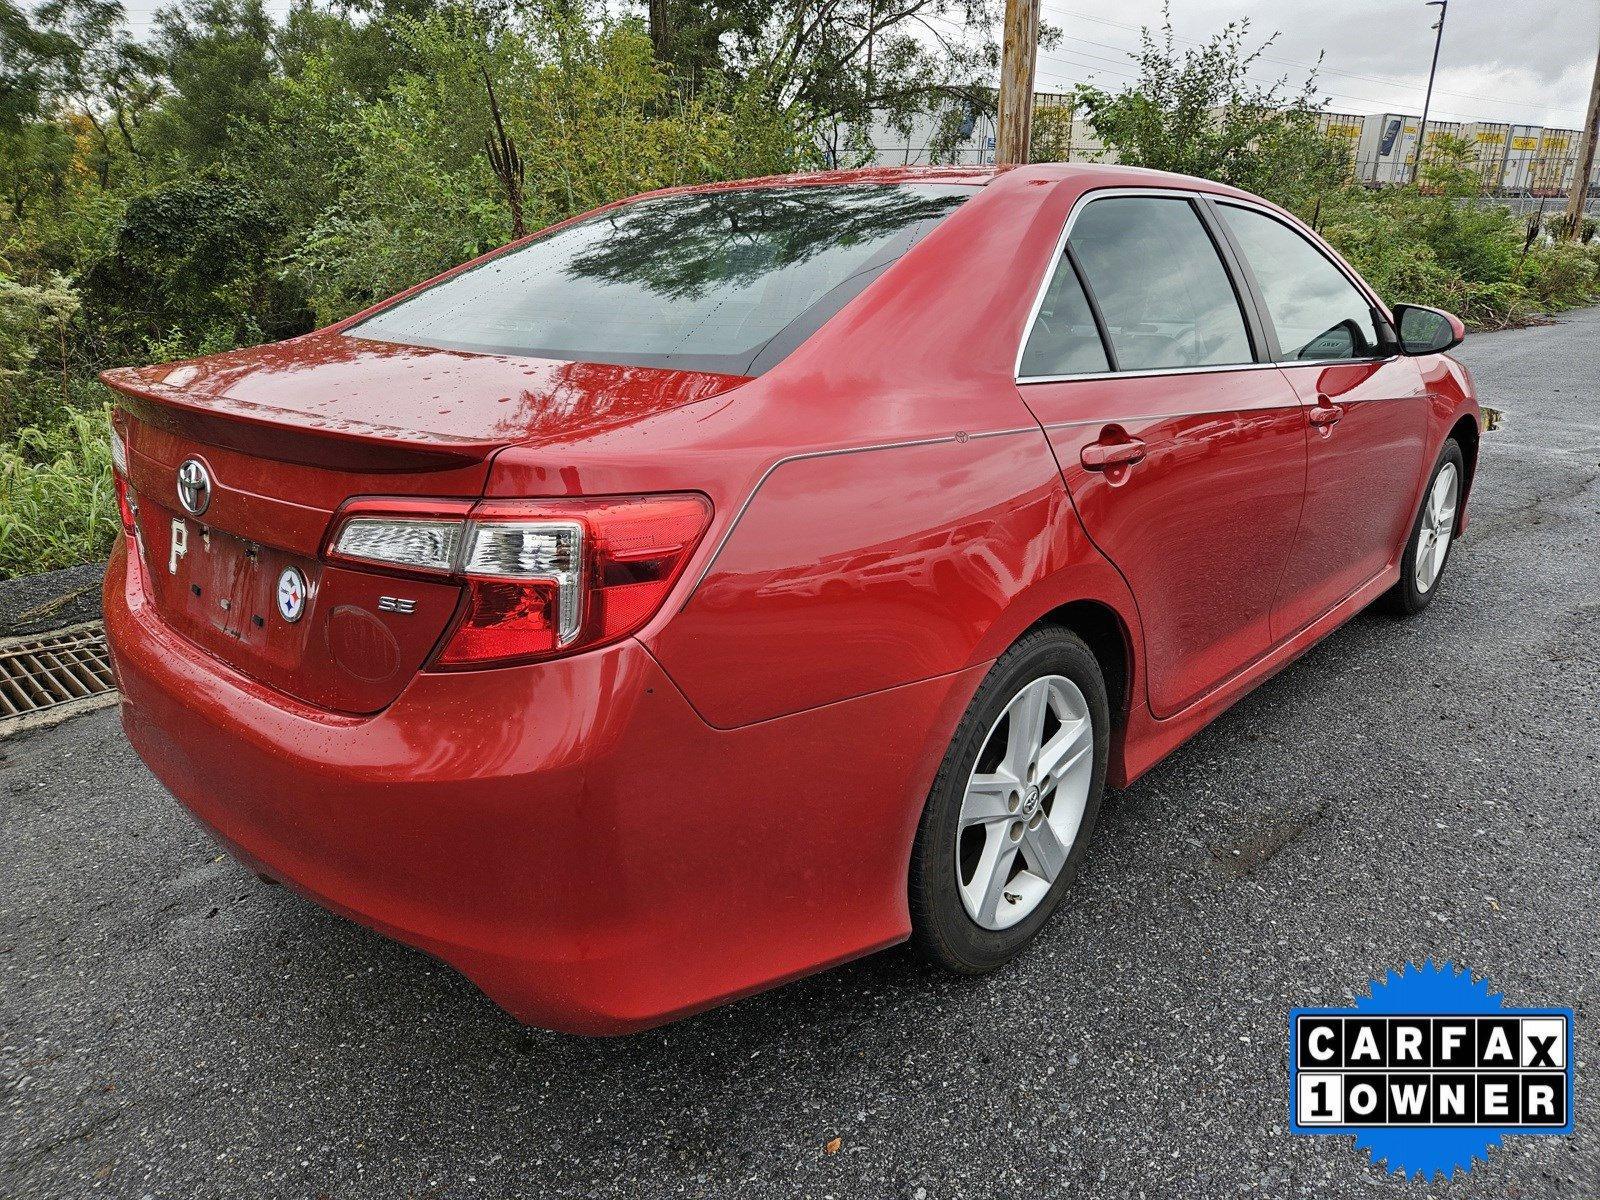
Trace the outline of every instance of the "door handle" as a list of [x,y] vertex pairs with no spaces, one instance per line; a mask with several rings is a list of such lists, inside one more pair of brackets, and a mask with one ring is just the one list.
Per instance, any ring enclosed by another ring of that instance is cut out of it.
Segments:
[[1092,442],[1083,446],[1080,452],[1080,460],[1085,470],[1102,471],[1112,467],[1135,465],[1145,457],[1146,445],[1142,440],[1124,435],[1122,440],[1109,442],[1103,441]]
[[1319,395],[1316,404],[1308,410],[1308,419],[1310,424],[1326,430],[1338,422],[1344,413],[1343,407],[1333,403],[1325,396]]

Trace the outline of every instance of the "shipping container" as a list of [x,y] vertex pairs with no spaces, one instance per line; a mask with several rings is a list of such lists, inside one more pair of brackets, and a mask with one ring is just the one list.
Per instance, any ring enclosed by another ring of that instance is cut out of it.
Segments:
[[1316,114],[1316,127],[1326,135],[1349,142],[1353,153],[1362,135],[1365,116],[1358,114],[1353,114],[1321,111]]
[[1531,185],[1530,180],[1532,163],[1537,156],[1542,128],[1537,126],[1515,125],[1510,130],[1507,152],[1501,178],[1501,186],[1512,195],[1526,194]]
[[1436,156],[1442,138],[1465,139],[1466,124],[1462,122],[1436,120],[1430,118],[1425,135],[1424,161],[1432,161]]
[[1510,137],[1511,125],[1500,122],[1474,122],[1465,127],[1463,135],[1473,146],[1473,165],[1486,188],[1498,189],[1501,184]]
[[1421,155],[1421,162],[1425,165],[1439,162],[1445,158],[1443,148],[1446,139],[1455,139],[1457,144],[1464,139],[1465,124],[1461,122],[1444,121],[1429,119],[1424,136],[1425,140]]
[[1576,167],[1576,156],[1581,136],[1575,129],[1546,128],[1541,131],[1538,148],[1529,170],[1529,188],[1532,195],[1549,196],[1563,195],[1570,189]]
[[1357,173],[1362,182],[1376,186],[1392,186],[1411,182],[1420,117],[1408,114],[1384,113],[1365,116],[1357,151]]

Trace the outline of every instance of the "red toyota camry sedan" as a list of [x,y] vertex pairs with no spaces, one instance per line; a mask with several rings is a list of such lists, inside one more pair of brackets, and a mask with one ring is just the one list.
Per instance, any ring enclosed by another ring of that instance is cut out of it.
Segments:
[[1303,224],[1259,198],[1198,179],[1111,167],[1053,165],[1000,170],[897,170],[790,177],[656,193],[599,209],[504,248],[336,325],[289,342],[104,376],[120,396],[113,443],[125,531],[107,574],[105,608],[130,740],[157,776],[239,859],[339,912],[447,960],[521,1021],[581,1033],[620,1033],[664,1022],[910,938],[937,963],[968,974],[998,968],[1042,929],[1078,874],[1105,786],[1125,786],[1251,688],[1375,600],[1414,614],[1437,592],[1478,461],[1479,412],[1466,371],[1446,354],[1464,331],[1447,313],[1385,302]]

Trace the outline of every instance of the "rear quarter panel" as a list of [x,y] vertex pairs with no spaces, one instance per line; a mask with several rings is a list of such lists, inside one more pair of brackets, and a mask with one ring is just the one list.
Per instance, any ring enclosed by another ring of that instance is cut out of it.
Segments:
[[[1038,427],[784,460],[768,473],[682,611],[656,638],[651,648],[703,717],[714,726],[734,727],[952,672],[996,656],[1025,625],[1048,609],[1062,571],[1097,556],[1081,533],[1044,435]],[[1105,581],[1091,564],[1079,584],[1096,591]]]

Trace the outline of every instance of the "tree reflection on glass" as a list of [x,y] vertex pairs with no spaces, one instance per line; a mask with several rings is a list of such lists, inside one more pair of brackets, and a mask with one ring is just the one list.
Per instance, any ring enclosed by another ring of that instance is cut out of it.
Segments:
[[436,348],[740,374],[758,372],[779,359],[937,222],[973,194],[972,187],[886,184],[724,189],[662,197],[625,205],[540,237],[384,310],[350,331],[354,336]]
[[867,252],[848,256],[858,270],[884,250],[903,250],[919,227],[945,216],[970,194],[970,190],[865,185],[816,188],[771,188],[698,193],[641,202],[595,218],[610,231],[573,259],[567,269],[571,277],[637,284],[671,300],[700,299],[714,289],[747,286],[773,272],[861,248]]

